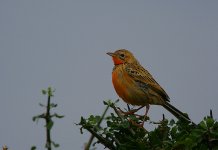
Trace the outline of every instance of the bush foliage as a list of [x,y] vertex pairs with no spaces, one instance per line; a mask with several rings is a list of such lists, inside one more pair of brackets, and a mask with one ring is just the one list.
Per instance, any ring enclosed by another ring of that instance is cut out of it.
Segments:
[[[83,129],[85,129],[91,133],[92,137],[89,142],[85,149],[90,149],[90,144],[95,136],[97,140],[92,146],[93,149],[96,143],[99,143],[110,149],[115,150],[179,150],[187,150],[191,149],[196,150],[211,150],[218,149],[218,122],[212,118],[212,111],[210,116],[205,117],[200,123],[196,125],[191,123],[187,123],[177,120],[179,121],[170,120],[170,121],[163,116],[162,120],[158,122],[151,122],[147,116],[145,123],[150,123],[154,125],[156,129],[149,131],[144,128],[139,126],[143,119],[143,117],[139,117],[135,115],[123,115],[117,107],[115,106],[116,102],[107,101],[103,103],[107,106],[106,111],[109,107],[114,111],[105,117],[105,112],[102,116],[96,115],[97,116],[91,115],[86,119],[82,116],[79,124],[77,124],[81,126],[81,133],[83,133]],[[101,120],[105,120],[104,126],[100,126]]]

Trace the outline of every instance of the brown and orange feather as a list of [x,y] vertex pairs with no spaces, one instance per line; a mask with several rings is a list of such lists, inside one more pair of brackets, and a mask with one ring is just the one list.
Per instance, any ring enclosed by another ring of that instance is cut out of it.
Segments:
[[112,57],[114,64],[114,66],[112,74],[112,82],[116,92],[117,92],[118,96],[122,98],[125,102],[129,104],[143,106],[148,106],[145,108],[149,108],[149,104],[161,105],[177,117],[179,118],[182,117],[185,121],[190,121],[190,119],[180,111],[170,104],[168,103],[169,101],[169,97],[162,87],[158,84],[149,72],[141,66],[134,56],[130,51],[123,49],[121,49],[111,53],[112,52],[106,53]]

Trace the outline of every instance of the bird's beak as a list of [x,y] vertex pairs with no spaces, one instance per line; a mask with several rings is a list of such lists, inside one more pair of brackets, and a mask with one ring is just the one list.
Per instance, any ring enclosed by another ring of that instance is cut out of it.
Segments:
[[108,54],[108,55],[113,57],[114,55],[115,57],[115,54],[111,52],[107,52],[106,54]]

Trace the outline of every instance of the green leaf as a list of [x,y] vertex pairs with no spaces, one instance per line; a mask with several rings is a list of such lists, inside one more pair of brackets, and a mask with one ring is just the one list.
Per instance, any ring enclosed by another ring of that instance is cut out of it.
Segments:
[[38,116],[36,116],[32,117],[32,120],[35,121],[37,121],[35,120],[40,118]]
[[63,118],[65,116],[63,115],[59,115],[56,113],[53,115],[57,118]]
[[36,150],[36,146],[32,146],[31,149],[32,150]]
[[82,126],[86,124],[86,119],[82,117],[81,116],[80,122],[77,124]]
[[208,116],[205,120],[208,128],[212,127],[213,126],[215,121],[214,120],[213,118],[209,117]]
[[51,119],[46,126],[47,130],[48,128],[50,131],[53,126],[54,123]]
[[194,136],[195,138],[199,138],[199,137],[204,135],[206,131],[200,128],[201,129],[193,129],[190,136]]
[[123,128],[129,128],[130,125],[129,122],[125,121],[127,122],[123,122],[122,125]]
[[113,104],[114,103],[110,100],[106,100],[108,101],[103,101],[104,106],[105,105],[112,106]]
[[105,105],[108,105],[108,102],[107,101],[103,101],[104,106]]
[[201,121],[199,124],[200,127],[204,129],[207,129],[207,127],[204,121]]
[[172,138],[175,138],[177,134],[177,126],[174,126],[171,130],[171,134]]
[[215,137],[216,137],[218,141],[218,131],[211,131],[211,134]]
[[50,108],[53,108],[58,106],[58,104],[51,103],[50,106]]
[[39,115],[32,117],[32,120],[38,122],[38,121],[40,118],[44,118],[45,116],[45,114],[40,114],[42,115]]
[[186,138],[184,142],[187,146],[191,145],[192,143],[192,139],[190,138]]
[[197,131],[193,132],[195,131],[191,132],[190,136],[193,140],[200,139],[202,135],[202,133]]
[[46,95],[47,93],[47,91],[43,89],[42,92],[43,95]]
[[101,118],[100,116],[95,116],[91,115],[88,119],[88,123],[89,123],[94,126],[98,124],[98,123]]
[[60,146],[60,145],[54,142],[54,141],[50,142],[52,143],[52,145],[56,148]]
[[39,102],[39,106],[44,107],[46,107],[44,104],[40,103]]
[[171,121],[170,119],[169,125],[171,126],[175,125],[175,121],[172,119]]
[[106,105],[111,106],[109,107],[114,107],[115,106],[115,102],[116,104],[119,100],[119,99],[114,102],[110,101],[112,100],[103,101],[103,104]]
[[[129,115],[129,119],[131,119],[133,121],[138,122],[140,120],[134,115]],[[144,116],[141,118],[144,119]]]
[[48,92],[48,96],[53,97],[54,95],[52,94],[56,91],[54,90],[50,87],[48,87],[47,92]]

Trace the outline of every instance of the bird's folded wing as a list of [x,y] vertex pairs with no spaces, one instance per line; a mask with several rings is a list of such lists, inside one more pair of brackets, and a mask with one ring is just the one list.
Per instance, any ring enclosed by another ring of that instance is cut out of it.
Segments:
[[165,101],[169,101],[169,97],[165,91],[163,89],[154,79],[151,74],[138,63],[134,63],[136,64],[128,64],[125,69],[126,69],[126,70],[131,77],[138,83],[140,87],[146,90],[146,88],[150,88],[151,89],[155,92],[159,94]]

